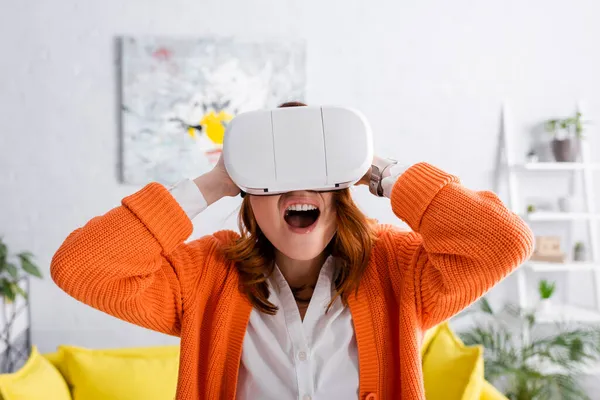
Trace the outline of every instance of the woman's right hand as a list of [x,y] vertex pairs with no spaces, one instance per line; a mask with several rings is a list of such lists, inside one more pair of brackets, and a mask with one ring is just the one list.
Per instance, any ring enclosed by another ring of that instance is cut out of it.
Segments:
[[215,167],[210,171],[193,180],[202,193],[209,205],[224,197],[235,197],[240,193],[240,189],[231,179],[225,167],[223,156],[222,152],[221,155]]

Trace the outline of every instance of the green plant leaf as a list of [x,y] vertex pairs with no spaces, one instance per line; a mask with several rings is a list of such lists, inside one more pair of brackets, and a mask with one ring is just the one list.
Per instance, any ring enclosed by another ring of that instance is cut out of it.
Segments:
[[10,276],[14,279],[16,279],[18,276],[18,270],[16,265],[12,263],[6,263],[5,266],[6,266],[6,270]]
[[6,302],[13,302],[16,298],[16,294],[12,287],[11,282],[4,278],[4,279],[0,280],[0,291]]
[[585,357],[584,346],[583,342],[581,338],[574,338],[569,347],[569,356],[571,360],[578,361]]
[[33,276],[40,278],[42,278],[42,275],[38,267],[31,262],[30,258],[31,256],[20,253],[19,257],[21,261],[21,267],[24,271]]
[[480,310],[485,313],[492,315],[494,315],[494,312],[489,302],[486,297],[482,297],[480,300]]
[[513,304],[509,304],[504,307],[504,309],[509,315],[514,317],[517,318],[522,318],[524,314],[525,310],[518,306]]
[[15,293],[21,296],[26,299],[28,298],[28,294],[20,285],[16,284],[15,283],[14,291],[15,289]]
[[[476,325],[458,334],[466,345],[482,345],[484,349],[484,365],[485,377],[492,383],[497,382],[502,384],[508,398],[519,400],[571,400],[588,399],[577,380],[586,365],[591,361],[600,360],[600,325],[586,324],[560,324],[549,334],[535,330],[536,326],[535,312],[528,312],[512,304],[506,304],[505,309],[522,323],[517,325],[521,330],[513,333],[514,325],[508,326],[500,316],[491,317],[484,307],[479,307],[481,315],[485,317],[486,323],[482,323],[476,319]],[[523,339],[525,330],[533,332],[527,341]],[[548,287],[554,290],[555,285],[546,282]]]
[[545,384],[540,393],[541,398],[549,399],[572,400],[587,400],[589,398],[579,385],[574,377],[562,374],[553,374],[545,377]]
[[4,268],[7,256],[8,256],[8,250],[6,245],[2,239],[1,237],[0,239],[0,270],[1,272]]
[[552,132],[553,134],[556,130],[556,129],[558,122],[558,120],[554,119],[552,120],[548,120],[545,124],[545,130],[548,132]]
[[550,299],[553,294],[555,290],[556,286],[555,282],[549,282],[546,280],[541,280],[539,283],[538,289],[539,293],[541,299]]

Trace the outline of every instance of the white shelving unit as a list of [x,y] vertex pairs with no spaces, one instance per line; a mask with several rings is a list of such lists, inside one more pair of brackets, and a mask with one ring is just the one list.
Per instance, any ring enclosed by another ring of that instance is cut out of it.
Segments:
[[548,313],[540,312],[536,313],[536,321],[543,323],[553,323],[558,321],[565,322],[575,322],[596,323],[600,323],[600,313],[590,310],[568,305],[552,305],[552,311]]
[[564,221],[587,220],[594,220],[600,218],[600,214],[584,213],[573,213],[551,212],[536,212],[528,214],[523,214],[522,217],[530,221],[548,222],[557,221]]
[[569,162],[537,162],[535,163],[529,163],[512,165],[511,167],[516,170],[541,171],[571,171],[582,170],[585,168],[589,168],[595,170],[600,169],[600,164],[589,164]]
[[[595,209],[595,204],[593,182],[593,173],[600,170],[600,163],[591,163],[588,145],[584,139],[581,143],[581,162],[553,162],[521,163],[515,159],[516,151],[511,136],[510,115],[505,105],[502,110],[500,133],[500,140],[501,150],[499,162],[502,171],[498,171],[497,179],[505,172],[507,176],[508,198],[508,204],[511,209],[522,216],[532,227],[535,232],[535,223],[542,222],[561,222],[582,221],[587,224],[588,240],[591,260],[587,262],[576,262],[556,263],[528,261],[524,266],[530,270],[537,272],[564,272],[571,273],[592,272],[594,276],[594,286],[595,308],[588,309],[570,305],[554,305],[551,313],[538,316],[538,322],[546,323],[563,322],[600,322],[600,238],[598,230],[600,215]],[[552,212],[535,212],[524,215],[525,209],[520,201],[518,180],[520,176],[529,171],[551,174],[570,172],[572,180],[577,175],[582,177],[585,208],[583,212],[570,213]],[[516,271],[517,277],[519,297],[519,305],[523,308],[531,307],[536,305],[529,301],[527,290],[527,271],[524,267]]]
[[531,270],[539,272],[557,272],[586,271],[590,271],[600,267],[598,264],[591,262],[575,262],[558,263],[546,262],[530,261],[526,264]]

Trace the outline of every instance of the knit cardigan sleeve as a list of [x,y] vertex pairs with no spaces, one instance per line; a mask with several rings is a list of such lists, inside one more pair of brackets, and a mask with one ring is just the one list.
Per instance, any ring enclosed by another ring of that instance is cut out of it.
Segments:
[[103,215],[94,218],[82,227],[77,229],[69,235],[53,257],[51,265],[51,275],[56,284],[71,296],[95,308],[132,323],[154,330],[173,335],[179,335],[182,310],[182,291],[191,263],[199,270],[198,263],[187,262],[184,241],[192,234],[192,223],[175,200],[161,184],[151,183],[136,193],[123,199],[122,204]]
[[404,269],[403,274],[413,288],[417,311],[423,329],[427,329],[453,316],[476,300],[526,260],[531,254],[533,247],[533,234],[522,219],[506,208],[494,193],[487,191],[473,191],[462,186],[457,178],[427,163],[420,163],[411,167],[398,178],[392,190],[391,202],[394,213],[414,230],[408,234],[396,230],[390,233],[399,268]]

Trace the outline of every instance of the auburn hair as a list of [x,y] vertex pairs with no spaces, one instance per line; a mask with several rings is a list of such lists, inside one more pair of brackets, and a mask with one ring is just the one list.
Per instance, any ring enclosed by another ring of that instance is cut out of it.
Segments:
[[[345,305],[351,292],[357,290],[362,276],[368,264],[370,255],[376,239],[373,227],[373,222],[366,217],[352,199],[349,188],[333,191],[332,204],[336,211],[336,219],[337,229],[335,234],[325,251],[340,261],[340,268],[334,281],[336,293],[330,304],[339,296]],[[268,301],[269,293],[267,282],[275,267],[275,248],[263,233],[258,225],[253,213],[249,196],[244,196],[238,218],[238,224],[241,235],[239,239],[224,248],[225,257],[234,262],[239,274],[241,289],[255,308],[264,313],[273,314],[277,313],[277,307]],[[288,107],[307,106],[300,102],[288,102],[278,107]]]

